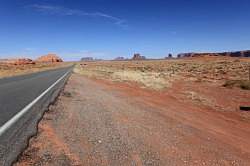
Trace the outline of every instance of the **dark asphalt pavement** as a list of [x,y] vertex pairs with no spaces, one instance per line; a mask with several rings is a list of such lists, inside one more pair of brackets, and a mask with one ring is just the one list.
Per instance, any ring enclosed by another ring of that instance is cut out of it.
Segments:
[[43,92],[68,71],[69,71],[71,67],[66,67],[68,68],[63,68],[47,71],[20,76],[13,77],[0,79],[0,127],[31,102]]

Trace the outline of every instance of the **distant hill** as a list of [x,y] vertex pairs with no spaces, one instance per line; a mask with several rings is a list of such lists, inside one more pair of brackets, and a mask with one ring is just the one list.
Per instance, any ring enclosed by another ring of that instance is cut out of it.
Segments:
[[250,57],[250,50],[245,50],[247,51],[241,51],[229,52],[213,53],[184,53],[176,55],[180,58],[183,57],[197,57],[212,56],[221,56],[236,57]]
[[81,61],[94,61],[94,58],[92,57],[85,57],[81,58]]

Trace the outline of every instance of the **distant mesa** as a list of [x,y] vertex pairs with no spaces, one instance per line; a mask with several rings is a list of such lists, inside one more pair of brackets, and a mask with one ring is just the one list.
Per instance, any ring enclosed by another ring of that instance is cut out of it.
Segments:
[[50,63],[59,62],[63,62],[63,61],[60,57],[55,54],[47,54],[49,55],[45,55],[40,57],[35,61],[40,62],[52,62]]
[[0,61],[3,63],[4,63],[12,65],[25,65],[30,64],[34,64],[36,63],[32,60],[28,58],[19,58],[15,59],[5,59]]
[[247,50],[245,51],[228,52],[214,53],[186,53],[178,54],[177,56],[178,58],[191,57],[200,57],[215,56],[233,57],[250,57],[250,50]]
[[23,59],[19,59],[15,60],[14,64],[17,65],[21,65],[30,64],[34,64],[36,63],[32,60],[27,58],[21,58]]
[[138,53],[134,54],[134,56],[132,58],[132,60],[145,60],[147,58],[144,56],[142,56]]
[[117,57],[113,60],[120,61],[125,60],[125,58],[123,57]]
[[80,59],[82,60],[80,61],[86,61],[84,62],[88,61],[86,62],[91,61],[102,61],[104,59],[100,59],[91,57],[84,57]]
[[81,58],[81,61],[94,61],[94,58],[92,57],[85,57]]

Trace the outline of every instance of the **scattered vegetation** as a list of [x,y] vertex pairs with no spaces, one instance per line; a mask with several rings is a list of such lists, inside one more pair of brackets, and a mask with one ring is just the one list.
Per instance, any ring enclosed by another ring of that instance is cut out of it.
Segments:
[[[172,86],[176,80],[186,81],[205,82],[215,82],[219,85],[223,84],[227,80],[242,80],[249,74],[247,69],[250,64],[249,59],[240,59],[230,58],[220,59],[222,58],[214,59],[207,58],[196,59],[191,59],[177,59],[155,60],[121,61],[98,61],[79,63],[76,68],[75,71],[84,75],[97,78],[110,79],[114,81],[133,81],[143,85],[143,86],[158,90],[166,88]],[[241,85],[242,88],[246,89],[248,88],[246,83]]]

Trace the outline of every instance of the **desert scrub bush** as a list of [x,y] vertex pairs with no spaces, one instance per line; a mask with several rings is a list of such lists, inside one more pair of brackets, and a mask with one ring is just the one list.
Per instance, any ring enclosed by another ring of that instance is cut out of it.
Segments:
[[250,90],[250,81],[248,80],[228,80],[222,85],[225,87],[231,88],[234,87],[238,87],[245,90]]
[[241,88],[246,90],[250,90],[250,81],[245,81],[243,82],[242,82],[240,86]]

